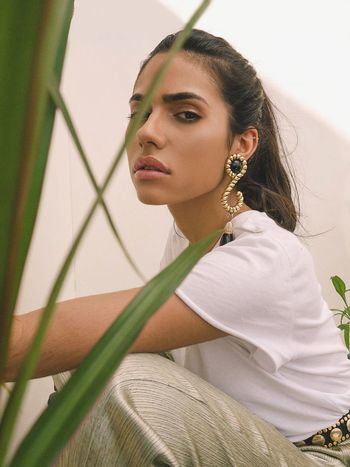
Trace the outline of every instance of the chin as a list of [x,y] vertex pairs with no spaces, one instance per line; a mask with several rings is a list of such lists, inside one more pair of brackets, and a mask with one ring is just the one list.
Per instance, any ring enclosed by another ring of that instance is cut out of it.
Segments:
[[147,205],[163,205],[168,204],[166,200],[160,196],[153,193],[137,193],[137,196],[140,202]]

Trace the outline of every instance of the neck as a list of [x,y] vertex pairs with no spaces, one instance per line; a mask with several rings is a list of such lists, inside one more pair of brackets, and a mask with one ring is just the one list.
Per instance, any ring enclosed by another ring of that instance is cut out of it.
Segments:
[[[172,215],[177,225],[189,242],[193,243],[205,237],[217,229],[224,229],[225,225],[234,217],[239,214],[250,209],[245,203],[238,212],[232,216],[224,210],[220,202],[220,197],[214,197],[209,194],[205,194],[197,198],[184,202],[167,206]],[[236,202],[235,196],[232,196],[232,203]],[[213,242],[214,246],[218,239]]]

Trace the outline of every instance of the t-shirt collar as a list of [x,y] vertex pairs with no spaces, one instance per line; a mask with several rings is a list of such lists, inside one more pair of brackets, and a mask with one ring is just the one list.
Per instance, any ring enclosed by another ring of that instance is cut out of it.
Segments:
[[[265,212],[261,212],[256,210],[250,210],[237,214],[231,221],[235,238],[239,236],[242,232],[251,232],[255,233],[262,232],[264,229],[263,225],[267,222],[275,222],[270,218],[269,218]],[[188,241],[184,236],[183,232],[182,232],[174,221],[174,226],[175,232],[187,241]],[[215,247],[220,243],[220,238],[215,246]]]

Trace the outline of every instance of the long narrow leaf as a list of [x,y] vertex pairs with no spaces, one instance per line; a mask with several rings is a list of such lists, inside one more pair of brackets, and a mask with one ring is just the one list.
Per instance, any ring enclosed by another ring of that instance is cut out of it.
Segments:
[[[2,2],[1,9],[0,66],[3,58],[8,58],[9,53],[20,58],[15,60],[16,70],[4,63],[4,68],[11,72],[2,79],[5,89],[1,89],[1,102],[5,106],[0,111],[0,121],[9,133],[8,139],[3,133],[2,155],[1,159],[3,164],[13,168],[10,174],[8,170],[1,174],[1,182],[4,181],[3,193],[4,197],[1,204],[1,227],[7,234],[1,237],[0,248],[1,253],[0,306],[0,380],[7,356],[10,330],[20,283],[38,209],[43,180],[55,114],[55,107],[46,89],[47,79],[54,71],[59,81],[61,74],[69,27],[73,9],[73,0],[35,0],[31,2],[11,1]],[[20,404],[14,404],[9,416],[6,407],[0,425],[0,466],[5,458]],[[11,216],[3,214],[3,206],[10,200]],[[16,79],[22,72],[24,76],[23,89]],[[23,393],[27,382],[23,379],[20,384]],[[21,101],[16,102],[16,94],[24,94]],[[13,183],[13,193],[6,188]],[[11,400],[14,393],[11,393],[7,406]],[[4,119],[3,111],[8,112]],[[25,53],[20,52],[23,46]],[[6,91],[9,95],[4,98]],[[17,139],[15,146],[12,142]]]
[[148,283],[129,304],[121,315],[109,328],[76,371],[68,382],[49,407],[45,410],[21,445],[10,465],[14,467],[30,467],[50,465],[54,457],[69,438],[101,391],[104,387],[151,315],[164,303],[182,281],[198,260],[222,231],[216,231],[207,238],[189,246],[177,259]]
[[[76,237],[53,286],[49,299],[31,347],[19,373],[18,380],[14,387],[5,410],[4,418],[6,422],[12,423],[13,415],[17,411],[23,396],[24,388],[23,381],[31,377],[39,356],[41,346],[45,333],[53,312],[55,302],[67,272],[80,242],[88,226],[99,203],[100,198],[107,187],[111,179],[128,142],[133,138],[142,119],[150,104],[152,97],[160,83],[163,76],[173,57],[181,48],[183,43],[197,20],[211,1],[208,0],[203,2],[193,15],[175,42],[172,48],[150,87],[139,109],[138,116],[131,124],[125,140],[117,154],[101,187],[99,196],[90,209]],[[51,424],[55,425],[56,421],[51,419]],[[45,444],[45,439],[41,439],[41,443]]]
[[55,107],[45,87],[47,76],[55,70],[57,79],[60,79],[69,25],[73,7],[72,0],[34,0],[30,2],[24,2],[20,0],[6,0],[1,2],[0,25],[0,134],[1,145],[0,172],[0,307],[0,381],[6,359],[13,313],[17,298],[20,283],[38,209],[55,114]]

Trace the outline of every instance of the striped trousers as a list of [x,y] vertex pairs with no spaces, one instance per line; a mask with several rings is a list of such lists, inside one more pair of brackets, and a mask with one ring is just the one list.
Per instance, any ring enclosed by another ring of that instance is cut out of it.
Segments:
[[[313,446],[297,447],[277,431],[273,426],[259,418],[233,399],[194,374],[159,354],[128,354],[89,413],[54,462],[54,467],[83,467],[87,466],[118,467],[148,467],[153,466],[190,467],[281,467],[350,466],[350,439],[331,449]],[[55,385],[58,391],[70,377],[68,372],[54,376]]]

